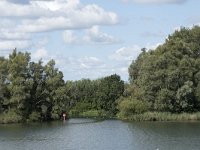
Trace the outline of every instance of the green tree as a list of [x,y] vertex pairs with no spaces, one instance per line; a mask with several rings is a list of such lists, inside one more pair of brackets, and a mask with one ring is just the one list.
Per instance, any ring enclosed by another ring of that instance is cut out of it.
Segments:
[[195,26],[191,29],[183,28],[179,31],[176,31],[166,39],[166,42],[155,49],[156,50],[143,51],[135,61],[133,61],[129,68],[129,76],[131,84],[130,86],[140,90],[133,90],[131,95],[147,103],[149,110],[154,111],[160,111],[183,112],[191,112],[199,110],[199,96],[198,98],[200,75],[199,71],[200,67],[200,61],[199,57],[200,53],[200,41],[198,40],[200,37],[200,27]]
[[46,88],[46,83],[44,71],[44,67],[42,66],[42,62],[41,60],[36,63],[34,62],[30,62],[29,69],[29,80],[33,83],[30,85],[32,85],[30,93],[31,97],[30,98],[29,115],[29,119],[34,121],[41,120],[41,116],[42,112],[41,108],[42,102],[46,99],[47,95]]
[[54,60],[50,60],[45,67],[44,71],[45,73],[46,84],[45,86],[47,94],[47,96],[45,100],[41,106],[43,114],[44,119],[55,118],[53,119],[58,119],[61,115],[62,112],[65,111],[67,106],[65,100],[67,100],[67,96],[65,94],[65,90],[64,92],[65,86],[64,88],[65,83],[63,79],[63,73],[56,68],[55,67],[55,62]]
[[119,78],[121,77],[115,74],[101,79],[99,84],[98,87],[96,96],[97,100],[97,108],[101,110],[101,109],[107,111],[108,111],[112,114],[116,114],[117,110],[116,107],[117,105],[116,100],[123,94],[124,90],[124,82]]
[[0,113],[4,111],[4,110],[7,106],[8,99],[9,95],[9,92],[7,88],[7,79],[8,75],[7,66],[8,61],[5,58],[1,57],[0,58]]
[[118,115],[123,118],[128,118],[132,116],[134,114],[141,114],[147,111],[148,109],[147,105],[143,101],[135,99],[134,97],[128,97],[126,98],[122,98],[118,101],[120,101],[118,107],[118,108],[120,112]]
[[24,119],[28,116],[29,101],[28,101],[30,97],[30,87],[31,85],[29,81],[28,68],[29,67],[30,55],[29,53],[25,53],[17,52],[15,49],[12,54],[9,56],[8,65],[8,81],[9,83],[8,88],[10,92],[10,96],[8,104],[9,110],[15,111],[14,112],[18,115],[23,116],[23,120]]

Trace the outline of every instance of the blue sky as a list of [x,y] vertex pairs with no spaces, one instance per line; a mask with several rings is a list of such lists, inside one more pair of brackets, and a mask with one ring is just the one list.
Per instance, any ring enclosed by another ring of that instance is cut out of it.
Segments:
[[188,27],[200,24],[200,1],[194,0],[0,0],[0,56],[7,56],[16,47],[18,50],[31,52],[32,56],[32,60],[36,61],[42,58],[44,64],[51,59],[55,60],[59,69],[63,71],[65,80],[76,80],[84,78],[89,78],[94,79],[116,73],[120,75],[124,81],[128,81],[128,67],[132,60],[136,59],[139,53],[141,48],[145,47],[149,49],[155,49],[158,45],[163,43],[166,37],[181,26]]

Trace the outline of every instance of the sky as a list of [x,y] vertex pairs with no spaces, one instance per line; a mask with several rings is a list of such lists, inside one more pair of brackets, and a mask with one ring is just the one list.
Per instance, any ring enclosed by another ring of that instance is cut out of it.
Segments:
[[135,60],[140,53],[142,48],[153,49],[164,42],[168,35],[182,27],[186,27],[190,28],[195,25],[200,25],[200,0],[0,0],[0,56],[8,57],[9,53],[15,48],[19,51],[31,53],[31,59],[34,61],[43,60],[44,64],[53,58],[56,62],[56,67],[64,73],[64,80],[77,80],[85,78],[95,79],[117,73],[123,80],[128,81],[128,68],[132,61]]

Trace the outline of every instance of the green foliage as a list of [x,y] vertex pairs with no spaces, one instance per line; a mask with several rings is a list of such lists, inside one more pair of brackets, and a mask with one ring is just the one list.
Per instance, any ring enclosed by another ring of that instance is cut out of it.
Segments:
[[113,118],[114,116],[108,112],[104,110],[91,110],[93,109],[89,110],[86,110],[81,112],[76,110],[72,110],[74,109],[70,110],[69,115],[69,117],[73,117],[78,118],[76,117],[81,118],[79,117],[84,118]]
[[66,84],[70,84],[70,89],[69,93],[70,97],[70,105],[72,109],[71,108],[70,115],[73,116],[79,117],[82,116],[86,116],[87,112],[90,114],[90,112],[94,112],[94,110],[98,110],[98,115],[96,116],[114,116],[117,112],[117,99],[123,94],[124,90],[124,82],[122,81],[118,75],[115,74],[110,76],[96,80],[90,81],[92,80],[85,79],[78,81],[68,83]]
[[81,101],[82,102],[78,102],[75,106],[74,108],[73,106],[73,109],[79,111],[79,112],[88,110],[92,109],[91,106],[91,104],[90,103],[86,103]]
[[39,112],[33,111],[29,116],[29,120],[33,122],[41,120],[41,114]]
[[[47,120],[58,119],[62,117],[62,113],[68,113],[72,116],[114,116],[118,113],[119,117],[130,118],[136,120],[140,117],[144,120],[152,119],[153,115],[157,115],[160,120],[165,117],[170,118],[167,112],[174,113],[190,113],[200,111],[200,27],[195,26],[191,29],[183,28],[179,31],[176,31],[166,39],[165,43],[154,50],[147,50],[143,48],[141,53],[136,60],[132,62],[129,68],[129,75],[130,85],[123,82],[118,75],[114,74],[106,77],[95,80],[84,79],[77,81],[69,81],[65,82],[63,79],[63,73],[56,68],[55,60],[51,60],[44,66],[41,60],[37,62],[31,62],[31,58],[29,53],[16,52],[16,48],[7,58],[0,57],[0,119],[2,123],[11,122],[17,122],[29,120],[32,121],[43,121]],[[175,117],[174,118],[179,119],[179,117],[184,120],[184,117],[190,118],[186,115]],[[198,115],[194,116],[191,117],[198,119]],[[157,113],[151,113],[149,112],[159,112]]]
[[48,62],[45,66],[42,65],[42,61],[35,62],[31,62],[30,54],[28,53],[17,52],[15,48],[12,54],[10,54],[8,59],[0,58],[0,114],[2,114],[4,122],[16,122],[29,120],[32,121],[56,119],[60,118],[61,112],[68,110],[68,98],[65,91],[66,91],[65,82],[64,82],[62,73],[55,67],[55,62],[52,60]]
[[19,115],[25,117],[22,119],[25,119],[28,115],[28,110],[26,106],[27,102],[27,98],[28,100],[30,97],[30,86],[31,86],[28,79],[28,67],[30,59],[30,55],[29,53],[25,53],[17,52],[15,49],[12,54],[9,56],[7,68],[8,72],[7,81],[7,87],[9,91],[9,100],[7,106],[8,104],[9,109],[13,109],[17,111],[15,112]]
[[129,88],[134,90],[129,94],[136,98],[141,100],[148,104],[149,111],[161,111],[178,112],[176,113],[185,112],[191,112],[200,111],[199,87],[200,79],[200,57],[200,40],[199,42],[200,34],[200,27],[195,26],[191,29],[183,28],[179,31],[176,31],[171,35],[167,38],[165,43],[154,50],[143,51],[135,61],[133,61],[129,68],[129,76],[131,84]]
[[9,110],[0,114],[0,123],[17,123],[22,121],[22,116],[18,115],[14,109],[10,110]]
[[80,112],[77,110],[71,109],[69,112],[69,116],[72,117],[79,117]]
[[7,123],[27,121],[43,121],[55,119],[60,119],[63,113],[67,113],[70,111],[71,114],[75,116],[79,115],[82,116],[101,116],[108,115],[107,112],[112,113],[112,114],[116,113],[116,100],[122,95],[124,88],[124,84],[118,75],[112,75],[107,77],[92,81],[88,79],[84,79],[77,81],[69,81],[65,82],[63,79],[63,73],[54,66],[56,65],[54,60],[50,60],[45,66],[40,59],[38,62],[30,62],[31,58],[29,53],[25,53],[19,52],[15,49],[9,56],[7,59],[2,57],[0,59],[0,119],[1,119],[0,123]]
[[200,114],[199,112],[195,113],[180,113],[182,114],[178,113],[164,112],[146,112],[142,114],[135,114],[130,116],[126,118],[123,117],[119,119],[121,119],[135,121],[199,121],[200,119]]
[[3,105],[6,103],[8,103],[8,98],[7,100],[8,95],[6,94],[8,94],[8,90],[6,80],[8,75],[7,66],[8,61],[6,59],[2,58],[0,58],[0,113],[3,112]]
[[78,114],[82,117],[99,117],[100,116],[100,112],[97,110],[89,110],[84,112],[83,112],[80,114]]
[[122,98],[119,103],[118,108],[119,106],[120,113],[117,115],[121,118],[127,118],[133,115],[134,114],[141,114],[147,111],[148,110],[147,105],[143,102],[138,100],[131,97],[127,97],[129,98]]
[[178,108],[183,110],[187,108],[188,110],[189,108],[189,110],[194,108],[196,106],[192,106],[196,103],[193,102],[194,98],[193,87],[194,89],[193,84],[193,82],[189,81],[185,82],[183,86],[179,88],[176,95],[177,99],[177,101],[178,105],[182,108]]
[[124,82],[119,78],[121,77],[115,74],[104,78],[100,80],[96,94],[97,102],[97,109],[101,110],[102,109],[106,111],[108,111],[112,114],[116,114],[117,110],[116,108],[117,106],[116,100],[123,94],[124,90]]

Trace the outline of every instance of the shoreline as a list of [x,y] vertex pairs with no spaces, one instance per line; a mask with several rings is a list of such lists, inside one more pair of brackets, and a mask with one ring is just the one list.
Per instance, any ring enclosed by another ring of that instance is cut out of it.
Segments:
[[[128,117],[116,116],[103,116],[95,115],[97,116],[91,115],[83,115],[71,116],[70,114],[68,119],[76,119],[83,118],[92,119],[107,120],[112,119],[124,121],[133,122],[199,122],[200,120],[200,112],[190,113],[179,113],[181,114],[166,112],[146,112],[142,114],[136,114]],[[9,120],[8,122],[2,120],[1,122],[0,120],[0,124],[10,124],[23,123],[40,122],[40,123],[54,121],[59,121],[57,120],[37,121],[17,121],[15,122],[14,120],[12,121]]]
[[120,116],[118,117],[122,120],[129,121],[135,121],[139,122],[144,121],[151,121],[149,122],[158,121],[167,121],[165,122],[171,121],[175,122],[186,121],[200,121],[200,112],[190,113],[181,113],[177,114],[179,113],[162,112],[146,112],[142,114],[137,114],[127,117],[120,117]]

